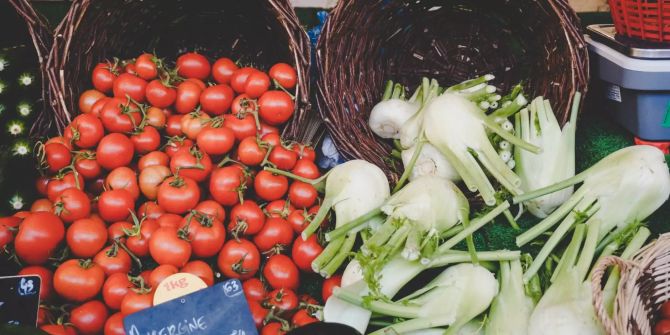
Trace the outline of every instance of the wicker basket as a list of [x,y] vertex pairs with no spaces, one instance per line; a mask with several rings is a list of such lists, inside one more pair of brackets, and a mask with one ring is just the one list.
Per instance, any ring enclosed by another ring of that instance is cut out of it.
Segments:
[[155,52],[162,57],[174,60],[181,53],[194,50],[211,57],[226,56],[265,70],[275,63],[281,61],[293,64],[297,69],[299,81],[294,93],[296,97],[296,114],[284,130],[284,135],[292,139],[304,140],[310,116],[308,81],[310,62],[308,36],[300,25],[289,0],[251,0],[239,1],[192,0],[74,0],[64,19],[55,29],[53,43],[46,64],[53,113],[44,114],[40,124],[44,133],[55,126],[60,131],[75,113],[79,94],[90,86],[90,71],[97,62],[114,57],[123,59],[135,57],[143,52]]
[[[596,264],[592,277],[593,299],[599,317],[608,334],[613,335],[651,335],[653,326],[657,320],[657,312],[663,302],[670,300],[670,233],[661,235],[656,241],[649,244],[637,253],[630,262],[614,256],[605,257]],[[602,280],[608,269],[613,266],[618,266],[621,272],[621,276],[614,304],[614,311],[611,319],[606,312],[603,301]]]
[[579,27],[579,20],[566,0],[511,0],[499,1],[477,0],[421,0],[417,1],[351,0],[338,2],[324,27],[317,46],[317,62],[319,66],[318,97],[319,110],[338,148],[346,158],[362,158],[384,168],[393,182],[399,173],[387,164],[391,144],[376,137],[366,124],[370,110],[381,98],[386,80],[394,80],[406,85],[416,85],[424,76],[438,79],[442,85],[455,83],[486,73],[497,75],[496,84],[506,89],[522,80],[531,95],[543,95],[551,99],[560,120],[566,123],[574,92],[586,92],[588,79],[588,54]]

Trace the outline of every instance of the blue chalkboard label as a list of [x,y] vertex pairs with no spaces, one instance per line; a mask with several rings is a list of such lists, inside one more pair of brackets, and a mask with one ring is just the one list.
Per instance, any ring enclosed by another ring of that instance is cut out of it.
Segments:
[[229,280],[213,286],[158,305],[154,307],[124,317],[124,325],[127,335],[258,335],[239,280]]
[[0,277],[0,324],[4,324],[16,326],[30,326],[35,327],[37,320],[38,309],[40,301],[39,296],[41,280],[39,276],[33,275],[23,276]]

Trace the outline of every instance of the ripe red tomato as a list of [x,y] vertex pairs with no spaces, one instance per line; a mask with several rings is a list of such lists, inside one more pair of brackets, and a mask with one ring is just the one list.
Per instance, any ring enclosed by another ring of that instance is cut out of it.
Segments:
[[40,327],[41,330],[51,335],[76,335],[78,334],[75,328],[67,325],[49,324],[48,325],[44,325]]
[[260,122],[260,129],[258,132],[260,135],[262,137],[268,134],[279,134],[279,130],[277,127],[273,126],[271,126],[263,122]]
[[149,308],[153,306],[153,295],[154,291],[147,289],[141,290],[131,290],[126,294],[122,300],[120,311],[123,316],[138,312],[145,309]]
[[303,208],[308,208],[315,204],[318,196],[317,190],[310,184],[298,181],[294,181],[289,188],[288,195],[289,199],[296,207]]
[[84,192],[75,188],[71,188],[61,192],[53,206],[54,213],[60,217],[65,223],[70,223],[76,220],[85,218],[89,216],[91,212],[90,198]]
[[112,243],[116,240],[123,242],[125,242],[125,231],[130,229],[134,226],[128,222],[124,221],[119,221],[111,224],[107,227],[108,233],[108,243]]
[[238,204],[231,209],[230,216],[230,222],[228,228],[235,236],[249,235],[253,235],[259,232],[265,223],[265,216],[262,210],[257,203],[251,200],[245,200],[244,203]]
[[251,136],[242,140],[239,145],[237,150],[237,154],[239,157],[240,162],[248,166],[256,166],[260,165],[263,161],[267,154],[267,144],[261,141],[255,136]]
[[306,210],[296,210],[288,215],[287,220],[297,234],[301,234],[304,229],[308,226],[313,216],[309,214]]
[[294,144],[292,148],[292,150],[296,152],[297,153],[300,160],[304,159],[305,160],[309,161],[314,162],[316,157],[316,153],[313,147],[308,145],[300,144]]
[[201,89],[199,90],[204,90],[207,86],[203,80],[196,78],[187,78],[186,81],[192,82],[196,84]]
[[258,271],[260,264],[260,253],[254,244],[248,240],[244,239],[237,240],[233,239],[226,242],[218,255],[217,264],[220,271],[228,278],[235,278],[243,280],[253,277]]
[[90,299],[96,296],[100,291],[103,285],[105,278],[105,274],[102,268],[89,260],[70,259],[61,264],[56,270],[53,277],[55,291],[62,297],[70,301],[82,302]]
[[109,276],[115,273],[128,273],[131,269],[132,261],[128,253],[115,244],[107,247],[97,253],[93,259],[93,262],[103,269],[105,275]]
[[101,172],[101,167],[95,157],[95,152],[88,150],[83,150],[75,155],[74,163],[74,167],[79,174],[86,180],[91,180],[96,178],[100,176]]
[[211,174],[210,179],[209,190],[211,195],[214,200],[225,206],[231,206],[239,203],[241,195],[246,189],[246,178],[244,168],[237,165],[233,165],[215,169]]
[[95,115],[95,116],[99,118],[101,116],[101,112],[104,106],[111,98],[105,96],[96,101],[91,107],[89,114]]
[[13,230],[9,227],[4,225],[0,225],[0,249],[0,253],[4,253],[4,250],[8,244],[12,242],[14,239]]
[[51,179],[47,185],[47,196],[50,201],[55,202],[59,194],[65,190],[71,188],[84,189],[84,180],[82,176],[74,173],[71,171],[63,174],[58,174]]
[[147,201],[141,205],[138,209],[137,215],[140,217],[145,217],[148,219],[152,219],[157,220],[165,213],[163,209],[154,201]]
[[160,151],[155,151],[148,153],[141,157],[138,162],[138,169],[141,171],[151,166],[163,166],[167,167],[169,165],[169,161],[170,157],[164,152]]
[[291,320],[292,323],[294,327],[300,327],[304,326],[308,324],[314,323],[319,321],[318,319],[309,313],[307,309],[299,309],[293,316]]
[[18,275],[36,275],[40,277],[40,290],[39,297],[41,301],[48,299],[52,296],[53,292],[53,272],[50,270],[42,266],[28,266],[21,269],[18,273]]
[[277,314],[282,315],[290,316],[297,309],[299,305],[299,301],[298,297],[295,292],[290,289],[282,288],[280,289],[276,289],[269,293],[267,301],[267,305],[274,307]]
[[159,224],[159,227],[178,228],[179,228],[182,220],[183,220],[182,216],[176,214],[170,213],[164,213],[164,214],[160,216],[157,220]]
[[666,319],[661,319],[654,327],[653,331],[654,335],[666,335],[670,334],[670,320]]
[[114,190],[104,191],[98,199],[98,213],[103,220],[107,222],[112,222],[125,220],[129,215],[131,210],[135,208],[135,200],[132,194],[128,190],[122,189],[116,189]]
[[249,67],[244,67],[236,70],[232,75],[230,79],[230,85],[235,92],[240,93],[244,93],[245,86],[248,78],[251,74],[259,70]]
[[[170,111],[166,109],[157,108],[157,107],[152,106],[147,109],[145,118],[146,124],[154,127],[158,129],[163,129],[166,125],[167,117],[171,115]],[[176,90],[175,95],[176,97]]]
[[158,130],[151,126],[145,126],[142,128],[137,130],[132,134],[130,138],[134,145],[135,151],[140,154],[143,154],[157,150],[161,144],[161,136]]
[[187,236],[179,236],[183,234],[174,228],[165,228],[161,227],[154,231],[149,242],[149,250],[152,257],[158,264],[169,264],[178,268],[183,266],[187,263],[191,256],[192,250],[191,244],[186,240]]
[[267,261],[263,270],[263,275],[266,279],[269,285],[275,289],[286,288],[293,290],[297,289],[299,285],[299,273],[298,269],[291,259],[284,255],[278,254],[270,257]]
[[109,317],[106,322],[104,328],[104,335],[126,335],[123,320],[124,315],[120,312],[117,312]]
[[104,326],[109,314],[105,304],[97,300],[93,300],[85,303],[72,309],[70,313],[70,322],[76,327],[80,334],[87,335],[100,334],[103,330]]
[[251,136],[255,136],[257,131],[257,127],[256,122],[254,116],[250,114],[240,115],[236,116],[231,114],[225,114],[224,117],[224,126],[232,130],[237,140],[240,141],[246,138]]
[[181,129],[181,121],[184,115],[180,114],[175,114],[177,115],[170,115],[167,117],[166,124],[166,128],[165,130],[167,135],[173,137],[178,136],[182,136],[184,135]]
[[132,169],[126,166],[122,166],[114,169],[108,174],[105,180],[105,190],[123,189],[127,190],[136,200],[139,196],[140,190],[138,185],[137,176],[136,172]]
[[46,211],[47,212],[51,212],[53,204],[49,199],[43,198],[42,199],[38,199],[31,205],[30,212],[42,212]]
[[134,103],[121,98],[116,97],[108,100],[100,111],[100,119],[105,129],[110,132],[127,133],[133,131],[142,122],[142,113],[139,107]]
[[279,199],[281,200],[276,200],[268,203],[264,209],[267,216],[270,217],[286,219],[295,211],[295,207],[288,201]]
[[307,272],[313,272],[312,267],[312,263],[314,259],[322,253],[323,247],[319,243],[316,235],[312,235],[306,240],[304,240],[300,237],[296,238],[293,245],[291,257],[300,270]]
[[232,75],[239,68],[231,59],[223,57],[225,58],[220,58],[213,64],[212,69],[212,75],[215,81],[220,84],[226,84],[230,83]]
[[49,180],[49,178],[45,176],[38,176],[35,183],[36,189],[37,191],[40,195],[45,196],[47,195],[47,187]]
[[234,92],[227,84],[220,84],[205,88],[200,95],[200,104],[204,112],[205,112],[211,115],[220,115],[226,112],[230,107],[234,97]]
[[159,79],[155,79],[148,83],[146,89],[146,99],[152,106],[160,108],[166,108],[172,105],[176,101],[177,91],[172,87],[167,85]]
[[196,182],[202,182],[208,177],[212,170],[213,165],[210,156],[203,152],[197,147],[194,146],[189,148],[182,148],[172,156],[170,163],[170,168],[173,174],[192,179]]
[[199,85],[192,81],[184,81],[177,86],[176,94],[175,107],[176,111],[181,114],[186,114],[194,111],[196,108],[199,102],[202,89]]
[[263,227],[254,237],[254,242],[258,247],[260,251],[264,253],[277,249],[277,251],[283,250],[284,247],[288,247],[293,242],[294,234],[293,228],[288,223],[286,220],[279,218],[267,218]]
[[222,222],[226,219],[226,214],[225,210],[222,205],[213,200],[206,200],[199,203],[194,209],[196,211],[203,215],[208,216]]
[[108,93],[112,91],[114,82],[118,75],[119,71],[118,67],[116,65],[109,62],[104,62],[96,65],[92,72],[92,82],[95,89],[99,91],[104,93]]
[[92,114],[81,114],[74,119],[69,126],[65,128],[64,137],[73,142],[78,148],[90,148],[97,145],[104,135],[104,129],[103,124],[99,118]]
[[284,91],[271,90],[264,93],[263,94],[258,101],[259,109],[259,115],[261,119],[271,125],[279,125],[285,123],[293,115],[295,107],[294,103],[291,97]]
[[151,273],[149,277],[149,282],[150,286],[155,288],[158,287],[163,280],[172,275],[179,272],[178,268],[173,265],[169,264],[163,264],[155,268]]
[[221,249],[225,241],[225,229],[221,221],[208,216],[197,213],[196,215],[188,214],[185,218],[184,226],[188,225],[188,235],[193,251],[193,255],[200,258],[207,258],[216,255]]
[[284,329],[284,328],[280,322],[273,321],[266,324],[261,330],[260,335],[283,335],[290,329]]
[[153,219],[145,218],[135,224],[132,229],[126,232],[127,237],[126,242],[127,248],[135,255],[139,257],[144,257],[149,255],[149,241],[155,230],[159,228],[158,222]]
[[157,63],[158,59],[152,54],[145,53],[136,58],[135,64],[135,71],[137,75],[141,78],[145,80],[152,80],[158,76],[158,68]]
[[66,167],[70,164],[72,157],[70,150],[65,145],[57,143],[49,143],[44,146],[44,151],[48,168],[50,172],[57,172],[62,169]]
[[268,293],[267,289],[264,284],[260,279],[256,278],[250,278],[242,282],[243,290],[248,301],[249,300],[260,301],[264,300]]
[[63,239],[65,235],[65,229],[63,223],[60,218],[53,214],[48,212],[39,212],[31,214],[24,219],[20,226],[14,241],[14,246],[17,256],[25,263],[31,265],[39,265],[45,263],[55,250]]
[[195,207],[198,203],[200,199],[200,189],[197,183],[192,178],[178,176],[165,179],[158,189],[157,196],[157,202],[167,213],[182,214]]
[[[284,147],[281,143],[279,146],[274,146],[268,158],[270,162],[276,165],[277,168],[283,170],[291,170],[295,165],[297,161],[297,154],[293,151]],[[270,134],[265,137],[272,135],[276,134]]]
[[122,166],[128,166],[133,159],[134,151],[134,147],[132,141],[125,135],[118,133],[111,133],[102,138],[96,150],[96,157],[100,165],[105,169],[110,170]]
[[127,99],[128,97],[136,102],[141,103],[145,102],[145,92],[147,84],[147,81],[132,74],[128,73],[123,73],[118,76],[114,82],[113,89],[113,93],[115,97],[123,99]]
[[72,146],[69,140],[67,139],[63,136],[57,136],[49,138],[45,143],[44,142],[45,146],[48,145],[52,143],[56,143],[64,145],[68,150],[72,150]]
[[191,140],[195,140],[204,127],[209,123],[210,116],[201,111],[195,111],[183,116],[181,120],[181,130],[183,134]]
[[255,71],[248,76],[244,86],[244,91],[249,97],[254,98],[258,98],[269,89],[270,85],[270,77],[263,72],[259,71]]
[[300,158],[302,159],[298,159],[294,167],[293,168],[292,173],[304,178],[311,179],[315,179],[321,176],[318,168],[314,162],[310,160],[305,158]]
[[102,222],[88,218],[85,218],[75,221],[68,227],[66,236],[67,244],[73,255],[79,258],[90,258],[94,256],[103,248],[107,241],[108,237],[107,227]]
[[[165,153],[171,158],[175,154],[181,149],[185,147],[189,148],[193,146],[193,141],[182,136],[177,136],[175,137],[171,137],[166,145],[165,149]],[[167,166],[169,164],[164,164]]]
[[341,283],[342,276],[340,275],[333,275],[332,277],[328,278],[323,282],[322,289],[322,298],[324,303],[328,300],[330,296],[332,296],[333,291],[335,287],[340,287]]
[[243,93],[238,95],[233,99],[231,107],[231,113],[236,116],[243,116],[248,113],[257,111],[257,100],[249,97],[249,95]]
[[254,189],[259,198],[268,201],[276,200],[284,197],[288,189],[288,181],[286,177],[281,175],[277,175],[265,170],[263,170],[258,172],[254,180]]
[[214,274],[212,268],[206,263],[200,260],[193,260],[188,263],[180,269],[180,272],[193,274],[203,280],[207,286],[212,286],[214,283]]
[[178,57],[176,64],[177,69],[178,73],[181,77],[188,78],[195,78],[199,79],[204,80],[208,78],[210,74],[211,66],[207,58],[200,54],[192,52],[186,53]]
[[261,329],[263,327],[265,319],[270,311],[263,307],[259,301],[247,299],[248,305],[249,306],[252,318],[257,329]]
[[208,124],[200,131],[196,138],[196,142],[199,148],[204,152],[210,155],[222,155],[228,153],[233,147],[235,143],[235,135],[231,129],[223,126],[215,127],[210,124]]
[[165,166],[159,165],[153,165],[155,166],[150,166],[142,170],[139,177],[140,191],[141,189],[142,193],[147,199],[154,200],[156,199],[159,185],[167,178],[172,174],[169,168]]
[[670,301],[666,301],[661,305],[660,312],[661,317],[666,319],[670,319]]
[[127,274],[120,273],[116,273],[109,276],[106,280],[103,286],[102,290],[102,294],[105,304],[111,309],[115,310],[119,310],[124,296],[129,292],[133,285],[128,278]]
[[291,65],[284,63],[277,63],[270,68],[269,73],[270,77],[278,84],[282,87],[286,89],[291,89],[295,87],[297,82],[297,74],[295,69]]

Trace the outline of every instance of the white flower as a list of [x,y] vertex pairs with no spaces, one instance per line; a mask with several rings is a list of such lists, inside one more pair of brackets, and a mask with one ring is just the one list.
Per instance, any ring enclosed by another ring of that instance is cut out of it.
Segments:
[[13,145],[12,150],[13,155],[18,156],[24,156],[29,154],[31,150],[30,146],[28,144],[25,140],[22,140],[18,141]]
[[34,82],[34,78],[31,74],[27,73],[25,73],[19,76],[19,83],[24,86],[28,86],[32,84]]
[[6,69],[8,67],[9,63],[6,59],[2,58],[0,58],[0,71],[2,71]]
[[9,203],[12,208],[16,210],[19,210],[23,208],[24,206],[24,201],[22,197],[20,195],[16,194],[11,198],[10,197]]
[[23,123],[17,120],[8,123],[7,127],[8,131],[11,135],[17,136],[22,134],[24,131],[24,127]]
[[30,115],[32,112],[32,106],[28,103],[24,102],[17,105],[17,110],[20,116],[26,117]]

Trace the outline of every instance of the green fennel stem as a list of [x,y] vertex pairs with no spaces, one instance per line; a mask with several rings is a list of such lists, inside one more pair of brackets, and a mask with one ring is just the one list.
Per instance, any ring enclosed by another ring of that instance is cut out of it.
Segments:
[[319,273],[326,278],[330,278],[340,267],[349,256],[350,253],[356,240],[357,234],[353,233],[347,236],[344,241],[340,249],[337,253]]
[[426,142],[426,140],[423,134],[421,134],[418,141],[414,152],[408,164],[405,168],[398,182],[392,191],[392,194],[398,192],[404,185],[411,175],[414,167]]
[[438,248],[438,252],[441,253],[445,252],[453,247],[467,237],[472,235],[476,231],[491,221],[505,210],[509,208],[509,202],[505,201],[497,206],[492,210],[483,216],[479,218],[472,220],[468,226],[451,238],[445,242]]
[[382,98],[382,101],[385,101],[390,99],[393,93],[394,87],[394,82],[391,80],[389,80],[386,85],[385,88]]
[[329,232],[325,234],[326,241],[330,241],[336,239],[345,235],[350,231],[354,229],[359,227],[378,215],[382,214],[381,208],[377,208],[352,221],[344,224]]
[[345,241],[345,237],[340,237],[340,238],[330,241],[321,253],[313,260],[312,264],[312,268],[314,272],[319,273],[337,254],[340,250]]

